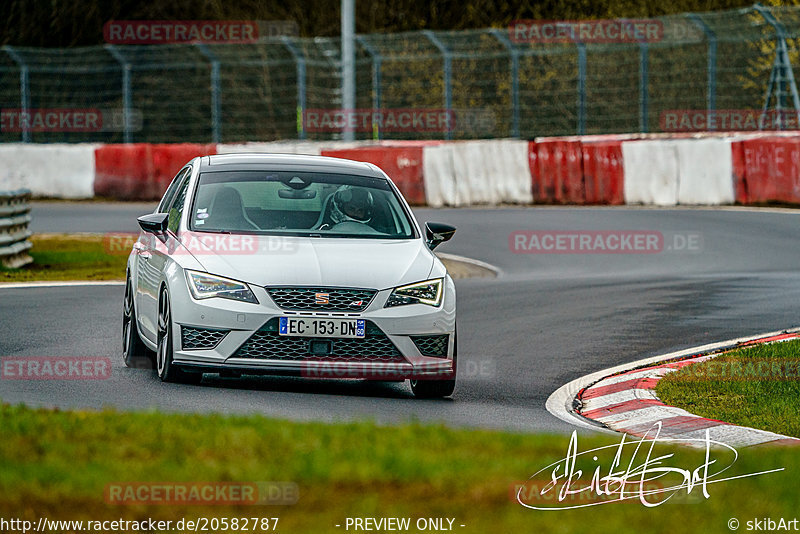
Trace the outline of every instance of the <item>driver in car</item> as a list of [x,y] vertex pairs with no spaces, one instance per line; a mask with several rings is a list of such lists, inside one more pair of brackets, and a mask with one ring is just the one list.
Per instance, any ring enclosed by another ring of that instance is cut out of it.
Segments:
[[336,190],[332,202],[331,217],[335,225],[347,222],[355,222],[365,224],[369,223],[372,217],[374,201],[371,192],[361,188],[348,185],[343,185]]
[[380,233],[369,224],[372,220],[374,212],[374,201],[372,193],[364,188],[348,185],[341,185],[332,196],[329,216],[325,217],[330,221],[320,225],[319,230],[326,230],[331,229],[356,233]]

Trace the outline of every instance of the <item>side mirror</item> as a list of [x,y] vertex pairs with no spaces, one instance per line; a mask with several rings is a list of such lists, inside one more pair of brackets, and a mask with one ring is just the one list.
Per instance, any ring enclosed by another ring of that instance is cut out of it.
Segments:
[[440,244],[451,239],[456,231],[456,228],[448,224],[432,222],[425,223],[426,242],[430,250],[433,250]]
[[157,235],[165,233],[167,229],[168,219],[169,215],[166,213],[155,213],[142,216],[137,219],[140,227],[146,232]]

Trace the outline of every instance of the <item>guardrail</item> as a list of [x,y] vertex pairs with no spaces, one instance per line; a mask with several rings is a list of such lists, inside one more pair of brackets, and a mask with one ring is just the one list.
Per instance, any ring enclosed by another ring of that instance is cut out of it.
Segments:
[[17,191],[4,192],[0,191],[0,264],[6,268],[18,268],[31,263],[34,259],[27,253],[32,245],[28,239],[32,234],[28,227],[31,220],[30,209],[31,190],[22,189]]

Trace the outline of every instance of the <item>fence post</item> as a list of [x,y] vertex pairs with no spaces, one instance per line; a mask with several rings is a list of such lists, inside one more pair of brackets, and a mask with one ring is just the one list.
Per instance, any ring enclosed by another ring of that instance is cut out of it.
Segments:
[[[443,58],[444,94],[444,103],[448,116],[452,117],[452,60],[450,52],[441,40],[430,30],[423,30],[422,32],[440,52]],[[452,140],[452,126],[447,130],[445,138],[448,140]]]
[[120,65],[122,73],[122,89],[123,111],[123,119],[124,123],[123,138],[124,143],[132,143],[132,128],[131,105],[132,100],[131,91],[131,82],[130,78],[131,70],[131,65],[117,49],[111,43],[104,46]]
[[212,143],[221,143],[221,110],[220,87],[220,62],[214,53],[203,43],[194,44],[204,57],[209,60],[211,67],[211,109]]
[[306,134],[304,122],[304,116],[306,108],[306,63],[305,58],[302,52],[288,36],[283,36],[282,41],[293,57],[296,63],[297,81],[297,127],[298,137],[301,141],[306,139]]
[[381,140],[382,134],[379,123],[375,121],[375,113],[381,113],[382,100],[381,87],[381,77],[382,57],[378,51],[361,35],[356,35],[356,41],[364,47],[372,59],[372,81],[373,103],[372,123],[373,131],[373,140]]
[[776,102],[778,129],[783,130],[784,118],[782,112],[784,105],[785,94],[782,85],[784,81],[788,82],[793,104],[798,120],[800,120],[800,100],[786,42],[787,36],[786,28],[760,3],[756,3],[753,7],[776,32],[776,54],[774,59],[761,119],[762,124],[767,112],[772,91],[774,85],[776,93]]
[[648,94],[649,90],[648,53],[648,44],[643,41],[639,43],[640,51],[640,82],[639,101],[640,107],[639,128],[641,133],[648,133]]
[[516,138],[520,138],[520,117],[519,94],[519,61],[520,53],[505,33],[497,28],[493,28],[489,30],[506,48],[509,52],[511,61],[511,90],[512,112],[512,137]]
[[576,42],[578,54],[578,96],[577,131],[578,135],[585,135],[586,131],[586,76],[587,64],[586,45],[582,42]]
[[[341,41],[340,46],[341,68],[341,78],[342,108],[348,116],[353,113],[356,107],[356,77],[355,30],[355,0],[341,0],[340,19]],[[347,121],[342,130],[342,141],[354,141],[356,136],[354,129],[348,126]]]
[[[28,112],[30,108],[29,70],[29,68],[24,59],[19,53],[10,46],[4,46],[3,49],[20,68],[21,115],[28,116]],[[31,134],[29,128],[22,126],[22,142],[26,143],[31,142]]]
[[[715,33],[696,13],[692,13],[687,16],[706,34],[708,42],[707,82],[707,107],[708,111],[716,111],[716,90],[717,68],[717,38]],[[713,121],[715,125],[717,121]]]

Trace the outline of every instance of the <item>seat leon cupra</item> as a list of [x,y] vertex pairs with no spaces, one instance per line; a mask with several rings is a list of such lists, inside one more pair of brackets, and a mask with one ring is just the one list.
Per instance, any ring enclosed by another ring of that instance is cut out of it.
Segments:
[[123,350],[125,362],[130,367],[154,366],[162,381],[198,383],[205,372],[237,377],[243,374],[269,374],[338,379],[409,380],[416,397],[451,396],[456,382],[456,289],[442,262],[431,252],[437,245],[451,238],[456,228],[440,223],[427,223],[422,229],[393,181],[373,164],[324,157],[256,154],[202,156],[192,160],[176,175],[154,213],[138,218],[142,230],[128,260],[123,320]]

